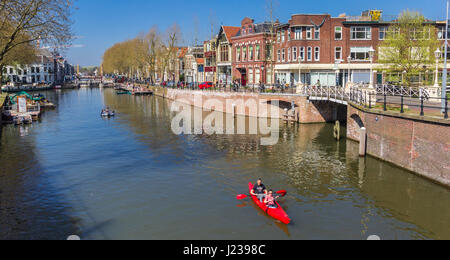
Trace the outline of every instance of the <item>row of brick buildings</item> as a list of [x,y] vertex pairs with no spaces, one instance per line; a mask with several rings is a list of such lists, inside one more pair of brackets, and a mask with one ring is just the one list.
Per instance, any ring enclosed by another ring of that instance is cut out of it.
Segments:
[[[341,15],[335,18],[328,14],[294,14],[287,23],[274,22],[256,23],[251,18],[244,18],[239,27],[227,26],[221,26],[219,33],[215,38],[209,41],[205,41],[203,46],[194,47],[197,51],[195,62],[186,65],[193,70],[197,69],[195,81],[209,81],[221,84],[229,84],[238,81],[243,85],[278,84],[297,86],[301,84],[344,85],[349,82],[356,83],[370,83],[370,72],[377,60],[378,47],[385,38],[390,26],[393,22],[383,18],[380,11],[366,11],[360,16],[353,16]],[[445,32],[445,22],[429,22],[438,28],[438,37],[443,40]],[[380,72],[374,71],[374,83],[383,83],[386,77]],[[186,74],[185,66],[180,66],[180,75]],[[375,50],[375,55],[371,61],[369,50]],[[198,50],[203,48],[202,55]],[[180,56],[180,60],[187,60]],[[189,51],[184,54],[188,55]]]

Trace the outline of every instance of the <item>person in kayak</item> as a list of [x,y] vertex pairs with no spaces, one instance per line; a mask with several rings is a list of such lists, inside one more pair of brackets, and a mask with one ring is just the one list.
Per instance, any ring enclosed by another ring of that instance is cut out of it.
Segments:
[[276,199],[279,198],[278,196],[276,197],[273,196],[273,190],[269,190],[267,195],[266,196],[264,200],[265,205],[266,204],[268,208],[273,208],[271,209],[277,208],[277,206],[275,202]]
[[251,192],[251,195],[256,196],[262,203],[267,194],[267,190],[265,186],[262,182],[262,179],[258,179],[257,183],[254,187]]

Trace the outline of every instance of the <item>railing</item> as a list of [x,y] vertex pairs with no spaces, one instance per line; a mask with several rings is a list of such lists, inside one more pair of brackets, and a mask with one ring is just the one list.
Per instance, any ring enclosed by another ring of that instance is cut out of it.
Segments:
[[337,86],[303,86],[302,89],[301,93],[304,95],[308,96],[332,99],[343,101],[349,101],[350,98],[351,90],[348,94],[345,89],[345,88]]
[[422,88],[406,88],[401,86],[385,85],[377,85],[376,87],[376,91],[377,95],[381,95],[396,96],[413,97],[418,98],[423,97],[428,98],[430,97],[429,93],[426,89]]
[[448,103],[449,97],[441,98],[430,97],[429,93],[425,89],[397,87],[385,85],[383,86],[378,86],[373,90],[356,86],[346,90],[342,87],[328,86],[306,86],[302,88],[302,94],[307,96],[311,99],[316,98],[331,100],[337,102],[349,102],[370,109],[379,109],[385,111],[395,111],[404,114],[418,114],[421,116],[430,116],[439,117],[444,116],[444,119],[448,119]]
[[238,84],[231,84],[233,85],[225,84],[219,84],[218,86],[214,86],[209,88],[200,88],[200,83],[192,83],[185,86],[175,85],[171,84],[167,86],[161,86],[165,88],[178,89],[190,90],[209,91],[215,91],[235,93],[264,93],[271,94],[269,93],[288,94],[296,94],[297,90],[295,86],[294,88],[278,84],[272,85],[263,85],[265,84],[258,85],[254,85],[242,86]]

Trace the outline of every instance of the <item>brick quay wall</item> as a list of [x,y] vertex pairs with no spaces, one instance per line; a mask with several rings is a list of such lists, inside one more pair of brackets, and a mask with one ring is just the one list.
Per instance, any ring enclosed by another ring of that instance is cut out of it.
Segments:
[[391,163],[401,167],[433,181],[444,185],[450,187],[450,120],[436,120],[419,117],[412,117],[408,118],[392,113],[381,112],[377,113],[357,106],[348,105],[347,138],[359,142],[361,126],[367,128],[367,154]]
[[[150,87],[156,96],[202,108],[226,113],[233,110],[236,115],[255,117],[266,116],[257,110],[246,107],[245,102],[248,106],[262,104],[270,107],[276,99],[280,104],[274,107],[275,114],[269,113],[268,118],[283,118],[286,108],[290,110],[294,101],[296,121],[300,123],[320,123],[340,121],[347,123],[347,138],[354,141],[360,142],[360,129],[364,126],[367,130],[367,154],[393,164],[438,183],[450,187],[450,120],[430,120],[420,117],[414,117],[410,118],[387,112],[379,112],[370,111],[361,107],[350,105],[346,106],[330,102],[309,102],[306,96],[298,95],[243,93],[217,92],[213,91],[196,91],[172,89],[157,87]],[[210,100],[218,100],[222,105],[215,107],[211,104]],[[232,103],[236,106],[235,110],[231,109]],[[227,100],[233,101],[227,105]]]

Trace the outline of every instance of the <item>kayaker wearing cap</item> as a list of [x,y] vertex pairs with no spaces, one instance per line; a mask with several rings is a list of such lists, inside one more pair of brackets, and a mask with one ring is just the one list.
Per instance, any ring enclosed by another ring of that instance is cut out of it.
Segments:
[[257,197],[262,203],[267,193],[267,190],[265,186],[262,182],[262,179],[258,179],[257,183],[254,187],[251,192],[251,195],[257,196]]
[[269,191],[264,200],[264,202],[267,206],[269,208],[277,208],[277,206],[275,202],[276,199],[279,198],[278,196],[276,197],[273,196],[273,190],[269,190]]

